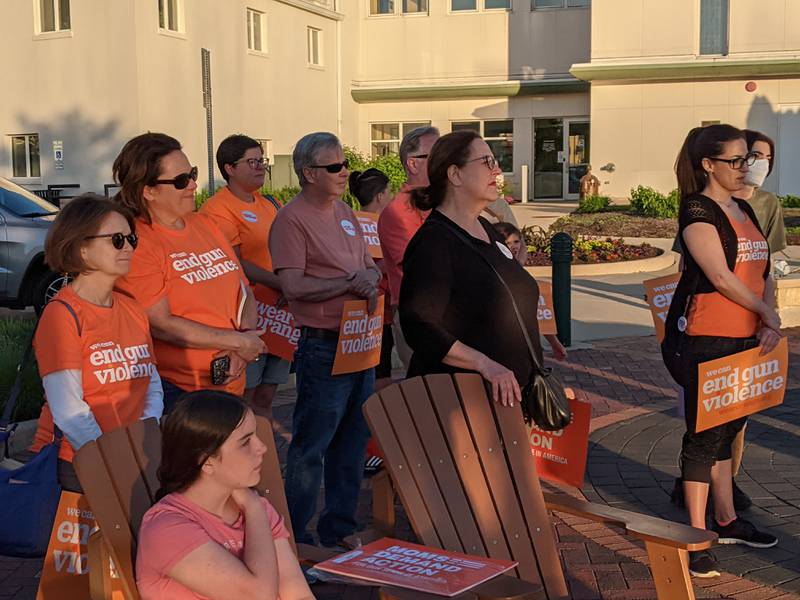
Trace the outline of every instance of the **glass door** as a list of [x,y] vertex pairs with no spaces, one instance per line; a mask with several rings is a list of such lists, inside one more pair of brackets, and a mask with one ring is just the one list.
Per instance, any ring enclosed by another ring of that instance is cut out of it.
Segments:
[[564,162],[564,169],[565,173],[563,199],[577,199],[579,195],[581,178],[586,174],[589,161],[590,123],[587,119],[566,119],[564,146],[567,150]]
[[533,186],[533,199],[561,198],[564,190],[564,169],[563,165],[564,155],[564,121],[560,118],[554,119],[534,119]]

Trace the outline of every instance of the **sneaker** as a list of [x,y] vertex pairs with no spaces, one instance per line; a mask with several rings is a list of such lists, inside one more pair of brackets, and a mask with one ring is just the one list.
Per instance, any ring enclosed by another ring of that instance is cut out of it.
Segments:
[[692,576],[700,578],[711,578],[720,576],[717,563],[708,551],[705,550],[701,551],[689,551],[689,571]]
[[758,531],[753,524],[739,517],[726,526],[722,526],[714,520],[711,529],[719,535],[718,544],[744,544],[751,547],[758,548],[769,548],[775,546],[778,541],[777,537],[769,533]]
[[369,456],[365,462],[364,471],[364,476],[369,477],[375,474],[381,470],[383,461],[382,457],[374,456]]
[[733,500],[734,508],[738,511],[748,510],[752,505],[752,501],[748,495],[740,489],[734,480],[732,480]]
[[685,500],[684,495],[683,482],[682,478],[675,478],[675,484],[673,490],[671,494],[671,503],[676,506],[680,508],[685,508]]

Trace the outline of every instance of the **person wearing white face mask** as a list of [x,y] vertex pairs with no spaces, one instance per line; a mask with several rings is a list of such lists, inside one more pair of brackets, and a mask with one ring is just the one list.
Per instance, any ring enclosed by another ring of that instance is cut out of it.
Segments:
[[775,146],[773,140],[761,132],[753,130],[744,130],[749,151],[756,156],[756,160],[750,167],[745,179],[745,185],[737,196],[746,201],[751,205],[768,243],[770,251],[773,256],[787,247],[782,205],[776,195],[761,189],[765,180],[772,171],[775,157]]

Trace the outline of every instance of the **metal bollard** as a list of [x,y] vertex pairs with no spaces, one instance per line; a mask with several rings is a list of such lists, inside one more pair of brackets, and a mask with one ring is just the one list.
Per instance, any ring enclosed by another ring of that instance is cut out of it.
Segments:
[[551,239],[552,284],[553,298],[553,306],[556,321],[558,338],[565,347],[569,347],[571,343],[571,268],[573,244],[572,238],[566,232],[558,232]]

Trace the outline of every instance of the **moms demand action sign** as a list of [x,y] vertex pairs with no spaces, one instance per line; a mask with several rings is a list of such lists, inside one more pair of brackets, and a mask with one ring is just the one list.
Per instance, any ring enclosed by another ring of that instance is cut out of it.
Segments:
[[776,348],[768,354],[760,356],[761,348],[755,348],[698,365],[698,411],[696,432],[700,432],[783,403],[787,380],[788,358],[788,343],[786,338],[782,338]]
[[515,567],[518,562],[472,556],[423,546],[389,538],[385,538],[316,565],[315,569],[346,578],[357,579],[451,597],[470,589]]

